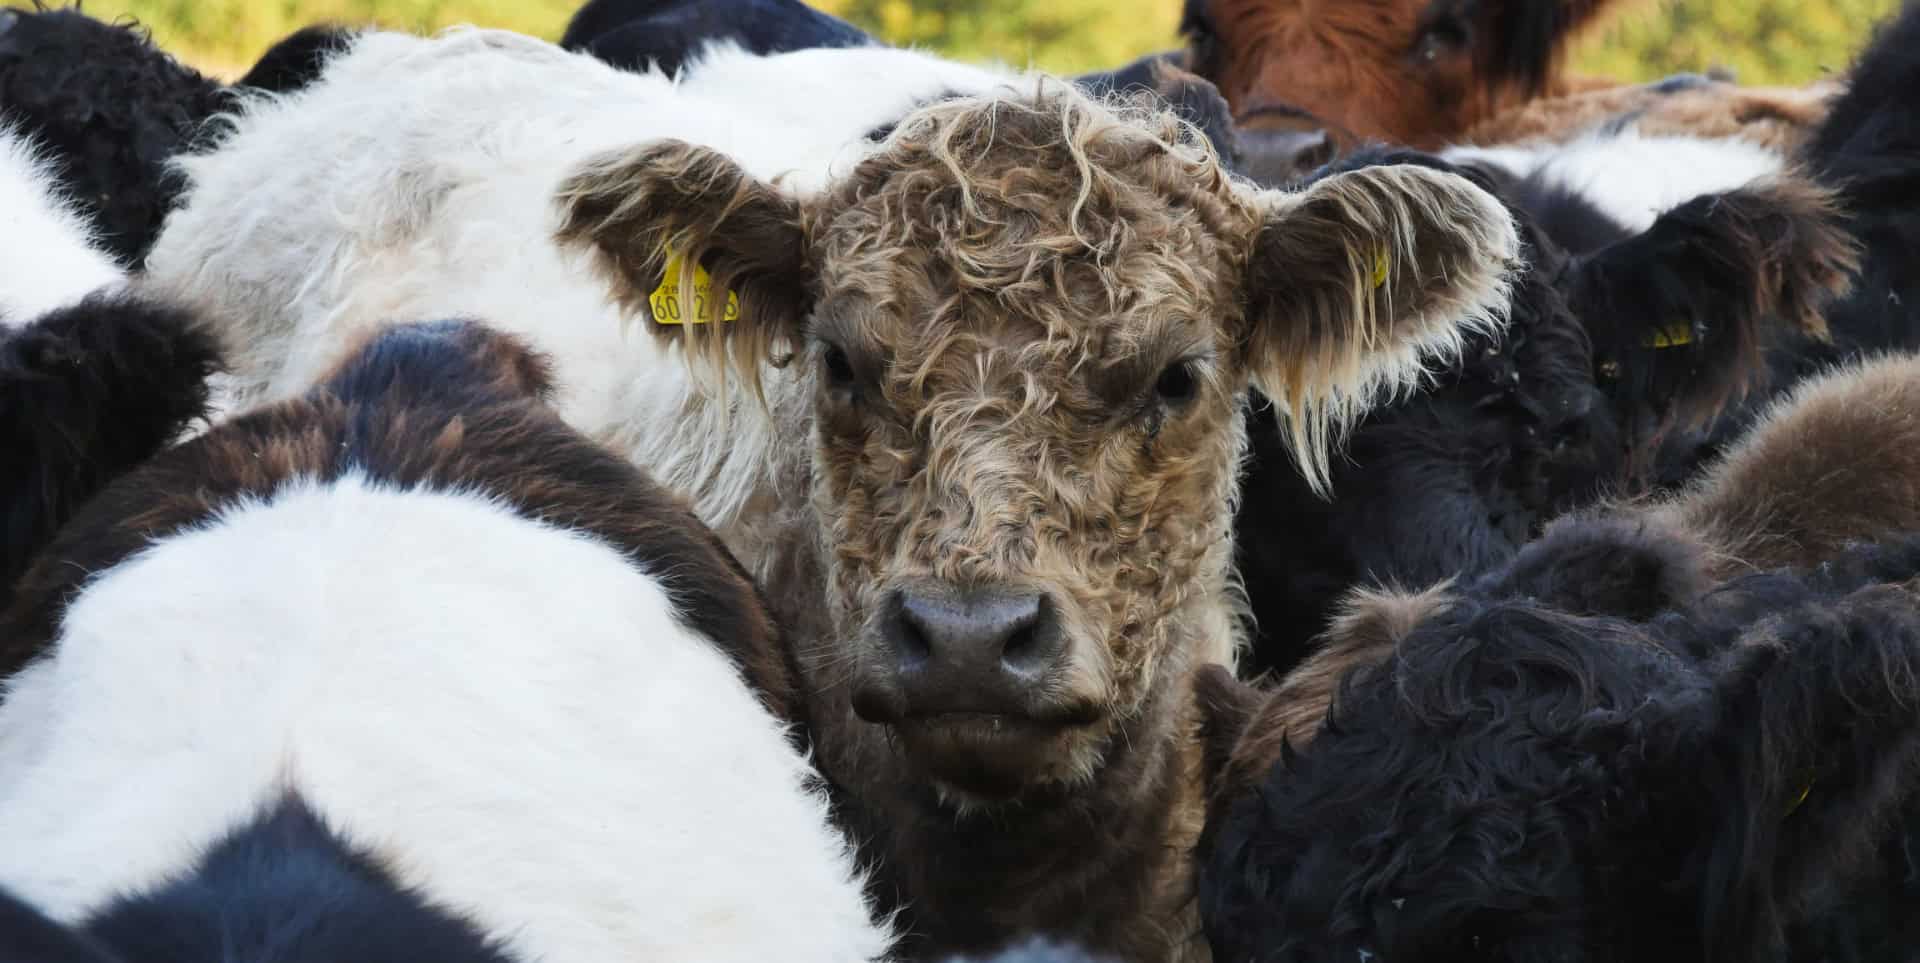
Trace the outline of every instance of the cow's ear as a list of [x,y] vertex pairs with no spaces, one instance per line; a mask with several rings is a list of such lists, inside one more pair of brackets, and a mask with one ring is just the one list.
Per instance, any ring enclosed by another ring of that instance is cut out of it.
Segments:
[[1646,231],[1574,261],[1564,291],[1591,338],[1601,380],[1618,406],[1657,425],[1703,426],[1765,381],[1765,349],[1786,339],[1826,337],[1826,305],[1848,288],[1859,254],[1829,191],[1804,178],[1787,176],[1724,193],[1701,196],[1664,213]]
[[1330,452],[1342,431],[1382,395],[1410,388],[1422,380],[1428,360],[1459,355],[1468,330],[1496,330],[1505,320],[1510,276],[1518,256],[1518,237],[1511,214],[1499,200],[1461,176],[1412,165],[1383,165],[1333,174],[1296,193],[1265,192],[1267,209],[1253,239],[1245,282],[1247,363],[1256,385],[1282,408],[1288,443],[1310,484],[1324,492]]
[[812,297],[801,202],[773,185],[756,178],[719,151],[678,141],[660,141],[601,154],[578,167],[559,187],[559,240],[594,250],[618,300],[634,315],[646,318],[652,333],[716,362],[729,360],[755,384],[764,365],[784,354],[798,336]]
[[1867,587],[1837,600],[1787,607],[1749,629],[1721,660],[1711,695],[1696,711],[1677,712],[1650,742],[1653,758],[1662,754],[1659,746],[1689,746],[1662,775],[1663,786],[1696,788],[1703,795],[1696,817],[1702,838],[1692,870],[1702,889],[1700,912],[1713,961],[1782,958],[1783,930],[1793,911],[1815,893],[1843,888],[1873,862],[1920,785],[1920,606],[1907,584]]

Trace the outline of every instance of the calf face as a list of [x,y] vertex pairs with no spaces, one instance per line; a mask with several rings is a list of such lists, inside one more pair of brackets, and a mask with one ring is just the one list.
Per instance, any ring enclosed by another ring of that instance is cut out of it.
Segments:
[[688,251],[739,304],[738,320],[654,327],[703,360],[728,359],[751,380],[771,361],[791,360],[813,391],[813,508],[825,554],[833,636],[803,655],[810,686],[888,728],[912,766],[947,794],[979,800],[1086,780],[1165,677],[1180,678],[1195,659],[1229,659],[1233,637],[1224,617],[1244,387],[1255,382],[1288,412],[1286,435],[1310,478],[1324,479],[1333,436],[1377,394],[1418,378],[1423,355],[1457,351],[1464,331],[1493,325],[1517,243],[1510,218],[1494,199],[1461,178],[1413,167],[1380,167],[1331,178],[1300,194],[1255,191],[1225,174],[1192,129],[1166,113],[1124,113],[1048,78],[1026,88],[922,107],[826,193],[794,200],[708,149],[662,142],[598,158],[564,185],[562,238],[595,247],[615,286],[637,307],[661,281],[669,252]]
[[1315,4],[1306,0],[1187,0],[1182,24],[1196,72],[1217,84],[1235,109],[1244,129],[1322,132],[1343,143],[1375,139],[1429,149],[1460,135],[1495,112],[1546,92],[1556,78],[1562,54],[1576,33],[1609,5],[1608,0],[1498,0],[1351,0]]

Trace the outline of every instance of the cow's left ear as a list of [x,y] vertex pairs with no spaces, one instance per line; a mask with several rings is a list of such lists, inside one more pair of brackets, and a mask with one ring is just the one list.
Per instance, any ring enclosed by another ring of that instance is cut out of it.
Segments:
[[1266,213],[1254,236],[1245,281],[1247,362],[1257,388],[1282,407],[1289,444],[1310,484],[1324,491],[1330,451],[1340,432],[1381,396],[1418,384],[1430,358],[1458,355],[1467,331],[1497,329],[1506,316],[1508,280],[1518,258],[1519,242],[1512,216],[1498,199],[1461,176],[1412,165],[1381,165],[1334,174],[1297,193],[1265,192]]

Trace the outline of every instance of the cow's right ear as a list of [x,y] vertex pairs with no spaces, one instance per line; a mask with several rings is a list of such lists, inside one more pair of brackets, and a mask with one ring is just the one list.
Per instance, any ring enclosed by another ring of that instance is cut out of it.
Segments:
[[594,250],[618,300],[631,312],[646,317],[654,336],[677,341],[717,362],[728,359],[756,384],[760,370],[795,342],[810,304],[812,286],[806,256],[802,206],[798,200],[750,174],[720,151],[667,139],[604,153],[582,164],[560,186],[557,197],[561,212],[558,240]]

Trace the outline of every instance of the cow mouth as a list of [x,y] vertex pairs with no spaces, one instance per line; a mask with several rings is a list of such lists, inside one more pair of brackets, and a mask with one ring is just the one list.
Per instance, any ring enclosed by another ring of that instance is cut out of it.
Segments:
[[1010,799],[1035,786],[1072,779],[1081,747],[1090,739],[1098,717],[1090,712],[1062,712],[1038,716],[953,712],[903,718],[891,726],[911,763],[936,785],[981,800]]

